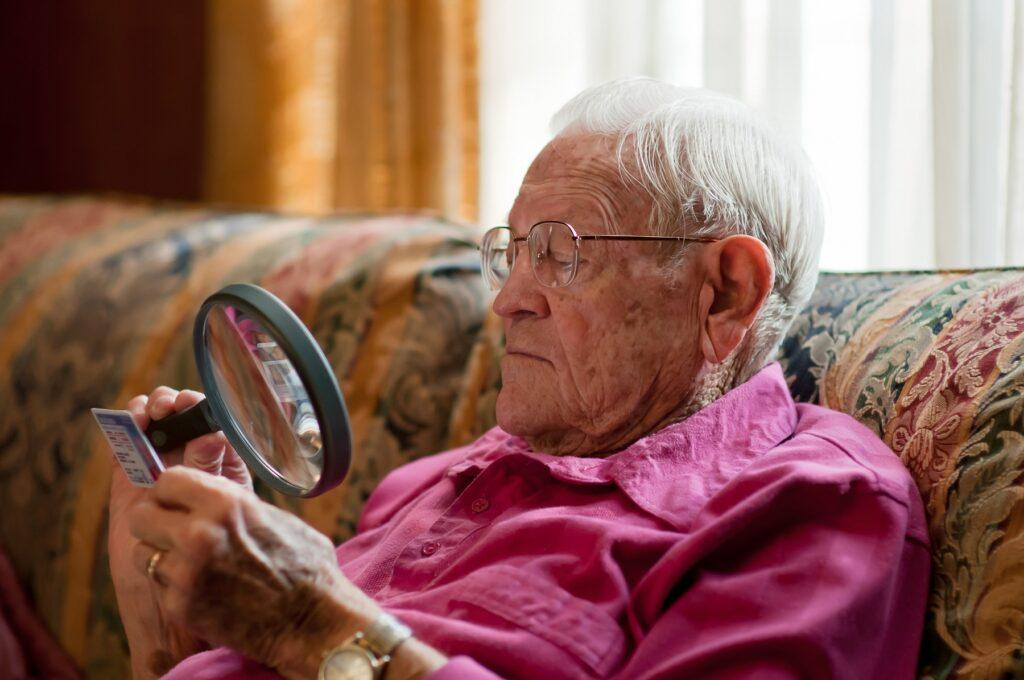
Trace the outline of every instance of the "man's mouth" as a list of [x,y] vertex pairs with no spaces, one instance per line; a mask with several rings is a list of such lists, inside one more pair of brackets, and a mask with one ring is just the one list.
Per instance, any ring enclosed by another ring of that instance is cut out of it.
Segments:
[[506,348],[506,356],[515,356],[533,359],[543,361],[547,361],[544,357],[518,348]]

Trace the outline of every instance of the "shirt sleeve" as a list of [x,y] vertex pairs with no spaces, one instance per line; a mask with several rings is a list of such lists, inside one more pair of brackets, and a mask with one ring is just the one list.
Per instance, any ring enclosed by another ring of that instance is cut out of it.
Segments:
[[[281,676],[274,671],[228,649],[217,649],[190,656],[179,664],[163,677],[163,680],[282,680]],[[429,680],[500,680],[498,676],[466,656],[457,656],[451,658],[444,666],[428,676]]]
[[189,656],[178,664],[163,676],[162,680],[282,680],[280,675],[273,670],[247,658],[232,650],[224,648],[218,648]]
[[[715,522],[686,546],[713,545],[673,583],[645,584],[653,613],[654,598],[660,598],[661,608],[627,662],[615,677],[637,679],[696,677],[711,680],[750,678],[913,678],[923,625],[930,559],[927,545],[906,535],[910,513],[904,504],[878,491],[821,499],[810,493],[797,503],[775,498],[763,513],[725,531]],[[673,558],[684,565],[690,556],[674,554]],[[645,626],[634,617],[633,627],[640,632]]]
[[501,680],[499,676],[479,664],[471,658],[466,656],[456,656],[450,658],[446,664],[428,676],[428,680]]

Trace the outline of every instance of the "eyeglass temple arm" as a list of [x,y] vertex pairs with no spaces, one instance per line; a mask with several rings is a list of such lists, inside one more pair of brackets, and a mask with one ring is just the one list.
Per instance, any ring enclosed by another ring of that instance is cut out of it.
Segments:
[[[713,237],[693,237],[671,236],[617,235],[578,235],[574,238],[578,240],[607,240],[630,241],[642,241],[646,240],[659,241],[672,241],[695,242],[709,243],[721,240]],[[510,237],[511,242],[519,243],[526,242],[529,238],[526,236]]]
[[719,239],[711,237],[654,236],[628,235],[580,235],[576,238],[580,240],[607,240],[630,241],[642,241],[646,240],[663,241],[684,241],[709,243],[718,241]]

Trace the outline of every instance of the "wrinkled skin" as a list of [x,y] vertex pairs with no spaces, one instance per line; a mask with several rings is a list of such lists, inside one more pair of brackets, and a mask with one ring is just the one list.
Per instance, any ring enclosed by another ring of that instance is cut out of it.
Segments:
[[[565,289],[546,288],[534,279],[524,250],[493,308],[504,320],[508,351],[502,362],[503,387],[497,402],[497,421],[508,432],[526,437],[535,449],[557,455],[589,456],[610,453],[693,412],[731,387],[730,363],[773,284],[772,262],[765,245],[748,236],[734,236],[710,244],[691,244],[682,266],[670,269],[660,266],[658,246],[644,242],[584,242],[577,281]],[[255,498],[246,468],[219,433],[197,439],[166,460],[171,467],[151,490],[133,488],[115,464],[111,490],[109,542],[111,569],[137,678],[157,676],[186,656],[212,644],[230,646],[292,678],[314,677],[322,654],[377,618],[381,609],[340,573],[329,541],[300,520]],[[583,234],[648,234],[649,198],[638,188],[624,184],[615,166],[613,143],[599,136],[578,136],[553,140],[531,166],[509,218],[515,234],[524,236],[532,224],[546,220],[567,221]],[[422,677],[445,662],[444,656],[413,638],[401,644],[387,671],[390,680]],[[129,407],[140,426],[194,404],[202,395],[163,388],[131,400]],[[156,550],[165,551],[158,564],[156,583],[146,576],[146,566]]]
[[[702,348],[702,315],[707,316],[710,306],[701,297],[708,271],[699,251],[715,247],[697,243],[682,246],[692,251],[682,268],[669,269],[661,266],[659,243],[587,241],[580,243],[580,263],[576,280],[567,288],[546,288],[532,275],[526,244],[521,244],[513,273],[494,301],[494,310],[503,318],[508,351],[501,364],[503,385],[497,404],[497,420],[504,430],[526,437],[535,449],[558,455],[592,455],[617,451],[640,437],[692,412],[696,387],[712,365]],[[649,235],[650,198],[638,187],[625,184],[616,166],[614,141],[596,135],[554,139],[531,165],[509,217],[515,236],[525,236],[534,223],[556,219],[573,225],[579,234],[620,234]]]
[[268,504],[229,481],[181,466],[168,470],[153,489],[153,497],[140,503],[129,519],[131,531],[139,540],[132,557],[137,570],[144,573],[155,548],[166,551],[158,564],[159,598],[162,610],[169,622],[214,645],[231,647],[256,660],[285,669],[304,657],[318,658],[322,648],[305,648],[305,642],[326,640],[347,630],[346,620],[371,620],[379,611],[374,603],[340,574],[330,541],[293,515]]
[[[133,676],[143,677],[151,673],[161,674],[179,659],[206,648],[208,644],[180,625],[172,625],[160,611],[152,585],[144,574],[140,574],[133,563],[133,551],[138,541],[131,534],[129,523],[132,512],[147,498],[149,491],[132,485],[117,464],[112,461],[111,494],[109,510],[108,547],[111,571],[123,623],[132,647]],[[184,449],[162,456],[166,466],[183,465],[226,477],[251,492],[252,482],[247,469],[221,433],[214,433],[189,442]],[[184,410],[201,400],[203,395],[189,390],[177,391],[161,386],[150,395],[140,395],[129,401],[128,408],[141,429],[146,429],[151,419],[163,418],[172,413]]]
[[[241,459],[219,432],[190,441],[183,451],[163,456],[169,467],[151,490],[132,486],[116,464],[113,470],[108,543],[112,575],[132,654],[133,674],[136,678],[159,676],[187,656],[213,646],[229,646],[294,678],[314,674],[326,641],[340,642],[375,618],[380,611],[374,602],[344,578],[337,566],[331,541],[296,517],[261,501],[252,491],[252,481]],[[149,396],[135,397],[128,405],[137,423],[144,429],[152,418],[162,418],[191,406],[203,397],[199,393],[160,387]],[[148,562],[157,549],[165,551],[158,564],[156,584],[145,575]]]

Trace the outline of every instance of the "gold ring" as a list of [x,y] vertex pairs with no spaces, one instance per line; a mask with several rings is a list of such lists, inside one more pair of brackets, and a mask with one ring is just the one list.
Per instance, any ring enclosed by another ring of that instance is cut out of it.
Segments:
[[157,549],[153,554],[148,561],[146,569],[147,576],[153,581],[159,585],[162,585],[158,577],[156,570],[160,560],[164,556],[165,551]]

